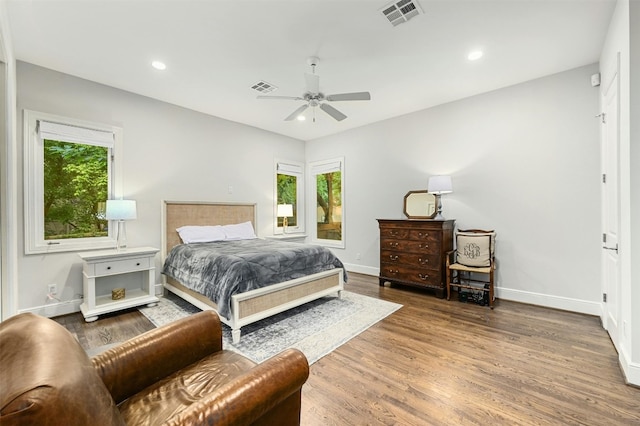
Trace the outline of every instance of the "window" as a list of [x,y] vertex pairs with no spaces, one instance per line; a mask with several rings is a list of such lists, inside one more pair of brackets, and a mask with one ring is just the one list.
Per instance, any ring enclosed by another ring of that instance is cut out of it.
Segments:
[[312,232],[312,239],[324,245],[344,248],[344,216],[343,201],[344,179],[343,171],[344,158],[310,163],[310,184],[314,187],[312,196],[315,201],[315,207],[313,213],[315,228]]
[[115,241],[104,216],[106,200],[122,192],[116,190],[121,184],[120,174],[116,168],[117,160],[116,154],[121,151],[121,129],[101,124],[86,122],[48,114],[25,110],[24,123],[25,157],[25,252],[29,254],[107,248],[114,246]]
[[303,184],[304,169],[303,165],[299,163],[288,161],[276,161],[276,202],[274,206],[274,213],[275,221],[274,234],[279,234],[283,233],[283,218],[277,216],[277,205],[282,204],[291,204],[293,208],[293,216],[287,219],[287,232],[291,233],[294,232],[299,233],[304,232],[304,182]]

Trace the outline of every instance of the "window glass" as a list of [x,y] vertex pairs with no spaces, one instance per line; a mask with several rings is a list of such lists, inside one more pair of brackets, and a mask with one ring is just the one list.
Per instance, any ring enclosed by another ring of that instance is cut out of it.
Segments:
[[[298,177],[296,176],[278,173],[277,176],[277,204],[291,204],[293,207],[293,216],[288,218],[288,227],[296,227],[298,222],[297,219],[297,197]],[[284,218],[282,217],[277,217],[277,226],[282,228]]]
[[105,219],[105,209],[109,186],[109,176],[108,169],[109,149],[105,147],[68,142],[44,140],[44,192],[43,196],[44,220],[44,240],[76,238],[87,238],[108,235],[107,221]]
[[318,242],[325,245],[339,247],[344,247],[344,226],[343,195],[343,171],[344,159],[336,159],[320,162],[315,162],[310,164],[311,174],[314,182],[315,200],[314,216],[315,222],[315,227],[313,239]]
[[275,165],[276,172],[274,212],[274,234],[282,234],[284,231],[283,223],[285,218],[277,216],[278,205],[287,204],[292,205],[293,216],[287,218],[287,233],[303,233],[305,229],[304,224],[304,168],[303,164],[291,161],[276,160]]

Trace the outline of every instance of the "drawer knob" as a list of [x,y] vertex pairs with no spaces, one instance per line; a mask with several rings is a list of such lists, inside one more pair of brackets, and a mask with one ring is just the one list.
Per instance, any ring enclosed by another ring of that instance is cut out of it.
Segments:
[[430,246],[427,244],[421,244],[420,243],[419,248],[427,248]]
[[395,271],[390,269],[389,272],[390,274],[394,275],[398,273],[400,271],[396,270]]
[[420,279],[425,280],[427,280],[429,277],[430,276],[426,274],[422,275],[424,274],[418,274],[420,278]]
[[398,231],[389,231],[389,234],[392,236],[396,236],[398,235]]
[[137,261],[136,266],[140,266],[140,262],[138,262]]
[[399,243],[397,242],[390,242],[389,245],[391,247],[398,247]]
[[418,260],[419,263],[425,265],[423,264],[427,264],[429,260],[428,259],[424,259],[420,258]]
[[417,234],[421,237],[428,237],[429,233],[424,233],[420,232]]
[[390,255],[389,257],[391,261],[397,261],[399,257],[397,256],[399,255]]
[[107,268],[105,269],[110,270],[111,268],[111,266],[107,266]]

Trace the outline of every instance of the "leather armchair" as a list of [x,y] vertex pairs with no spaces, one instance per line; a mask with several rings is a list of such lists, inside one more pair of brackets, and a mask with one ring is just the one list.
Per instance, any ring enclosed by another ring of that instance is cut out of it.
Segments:
[[213,311],[204,311],[143,334],[92,358],[88,357],[71,333],[53,320],[31,314],[20,314],[0,323],[0,421],[2,425],[169,425],[300,425],[301,389],[309,374],[308,361],[299,350],[289,349],[258,365],[237,353],[222,349],[222,332],[218,316]]

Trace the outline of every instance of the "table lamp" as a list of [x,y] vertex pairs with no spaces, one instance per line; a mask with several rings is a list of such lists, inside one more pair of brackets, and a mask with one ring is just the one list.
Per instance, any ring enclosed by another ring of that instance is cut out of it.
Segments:
[[288,223],[288,217],[293,217],[293,206],[290,204],[281,204],[277,205],[277,216],[283,218],[283,233],[286,233],[286,231]]
[[428,181],[428,192],[433,194],[436,198],[437,214],[434,219],[437,220],[446,220],[442,215],[442,211],[441,194],[453,193],[451,176],[439,175],[437,176],[431,176]]
[[117,251],[126,248],[127,244],[125,221],[128,220],[132,220],[137,218],[136,207],[136,200],[107,200],[106,209],[106,220],[117,220]]

